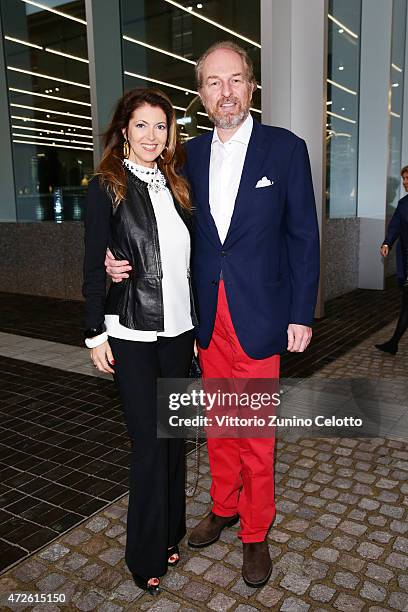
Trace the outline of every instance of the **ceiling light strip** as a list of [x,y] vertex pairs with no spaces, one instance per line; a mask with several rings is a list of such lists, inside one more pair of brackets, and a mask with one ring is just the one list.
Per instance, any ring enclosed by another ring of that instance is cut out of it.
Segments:
[[35,92],[30,91],[17,88],[10,87],[9,90],[16,93],[21,93],[27,95],[41,97],[53,100],[61,101],[84,106],[91,107],[90,103],[83,102],[65,98],[57,96],[54,96],[46,94],[42,94]]
[[89,60],[85,58],[83,58],[70,54],[53,49],[46,47],[45,50],[47,52],[64,57],[70,59],[81,62],[89,64]]
[[[187,92],[193,95],[198,95],[197,91],[186,88],[166,82],[155,79],[142,75],[141,75],[127,71],[123,71],[125,75],[129,76],[143,80],[152,82],[182,91]],[[254,108],[249,109],[254,112],[261,113],[261,110]],[[200,113],[205,114],[206,113]]]
[[351,36],[356,39],[360,38],[359,37],[356,33],[351,30],[341,22],[334,17],[333,15],[329,14],[328,13],[328,18],[341,28]]
[[403,72],[402,68],[401,68],[397,65],[394,63],[391,64],[392,68],[401,73]]
[[87,151],[93,152],[93,148],[88,148],[73,146],[64,145],[60,144],[55,144],[43,142],[24,141],[18,140],[13,140],[13,143],[20,144],[26,144],[40,146],[46,146],[56,148],[63,148],[76,150]]
[[[77,56],[46,47],[45,48],[39,45],[8,36],[4,36],[5,39],[16,43],[31,47],[41,50],[45,50],[47,52],[64,57],[75,60],[81,62],[90,64],[88,59]],[[55,79],[56,81],[55,77],[51,77]]]
[[[163,49],[154,46],[137,39],[135,39],[127,35],[123,35],[123,39],[128,41],[145,47],[174,58],[191,64],[195,66],[197,63],[196,61],[190,60],[182,56],[175,54]],[[257,88],[261,90],[262,86],[259,84],[257,84]]]
[[63,130],[59,131],[53,130],[49,130],[46,128],[36,128],[23,125],[16,125],[12,124],[11,128],[15,129],[26,130],[31,131],[44,132],[47,134],[55,134],[64,135],[64,131]]
[[[81,126],[76,124],[70,124],[58,122],[47,120],[42,120],[29,117],[18,116],[16,115],[11,115],[11,118],[14,119],[21,120],[25,122],[30,121],[28,122],[44,123],[48,125],[56,125],[66,127],[71,127],[89,131],[92,131],[92,127],[85,126]],[[51,111],[54,112],[56,111]]]
[[12,133],[13,138],[14,137],[23,138],[30,138],[34,137],[37,139],[46,140],[50,140],[56,142],[70,142],[70,140],[65,138],[57,138],[37,135],[28,134],[16,133]]
[[19,68],[12,66],[7,66],[7,70],[13,71],[40,78],[44,78],[52,80],[66,84],[77,86],[83,88],[90,89],[89,85],[59,78],[54,76],[36,72],[31,71],[24,69]]
[[239,33],[224,26],[217,22],[212,20],[205,16],[187,8],[178,2],[176,2],[173,0],[164,0],[168,3],[183,11],[216,27],[242,40],[251,44],[260,49],[261,48],[261,44],[244,36]]
[[31,110],[38,112],[41,112],[61,115],[75,118],[79,118],[88,120],[92,120],[92,117],[71,113],[67,111],[63,112],[49,109],[45,109],[43,108],[24,105],[16,103],[10,103],[10,106],[13,107]]
[[357,94],[357,92],[346,87],[330,79],[327,79],[327,82],[333,86],[346,92],[356,96]]
[[161,48],[156,47],[138,39],[133,38],[127,35],[123,35],[123,39],[127,41],[147,48],[152,50],[169,56],[175,59],[194,65],[196,65],[196,62],[188,59],[182,56],[168,51]]
[[84,25],[88,25],[87,24],[86,20],[81,19],[68,14],[58,10],[50,8],[50,7],[42,4],[38,2],[31,0],[21,0],[26,3],[42,9],[46,11],[51,12],[65,18],[75,21]]
[[342,137],[352,138],[352,135],[348,133],[337,132],[333,130],[327,130],[328,132],[329,133],[337,137],[337,136]]
[[357,121],[343,116],[330,111],[326,111],[328,115],[332,116],[339,119],[352,124],[356,124],[357,122]]
[[43,132],[47,134],[54,134],[62,136],[73,136],[81,138],[93,139],[93,135],[83,134],[79,134],[67,131],[62,130],[58,131],[54,130],[50,130],[47,128],[37,128],[24,125],[16,125],[12,124],[12,128],[14,129],[34,131],[42,133]]
[[125,75],[140,79],[146,81],[152,82],[169,87],[185,92],[187,92],[193,95],[198,95],[197,91],[193,90],[170,83],[152,78],[142,75],[134,73],[128,71],[124,71]]
[[390,111],[390,115],[393,117],[397,118],[401,118],[401,115],[392,111]]
[[205,126],[199,125],[197,125],[197,128],[210,131],[213,131],[213,128]]
[[4,38],[9,41],[20,44],[30,47],[35,48],[41,50],[43,50],[43,47],[39,45],[26,41],[5,35]]

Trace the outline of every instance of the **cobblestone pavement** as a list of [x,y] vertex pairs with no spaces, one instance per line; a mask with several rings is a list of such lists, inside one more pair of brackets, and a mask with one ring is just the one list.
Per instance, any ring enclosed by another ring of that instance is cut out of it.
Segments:
[[[190,550],[183,544],[181,562],[162,579],[163,593],[156,599],[134,587],[124,563],[126,497],[93,517],[29,559],[15,566],[0,578],[0,609],[59,610],[118,612],[122,610],[160,610],[164,612],[202,610],[247,612],[272,609],[284,612],[322,611],[367,612],[408,611],[408,444],[401,440],[367,439],[301,439],[277,442],[276,482],[277,516],[269,535],[270,552],[275,566],[269,583],[261,589],[247,588],[241,577],[242,547],[237,537],[237,528],[225,529],[219,542],[198,552]],[[350,376],[393,377],[406,376],[408,361],[408,338],[404,339],[397,357],[382,355],[372,345],[387,338],[391,330],[387,329],[363,343],[319,372],[319,376],[345,377]],[[208,510],[210,479],[206,453],[202,451],[199,485],[195,497],[188,501],[188,527],[193,527]],[[17,606],[6,601],[9,593],[65,593],[67,603]],[[189,481],[192,477],[193,458],[189,457]]]
[[336,361],[325,366],[318,371],[315,376],[320,377],[353,378],[357,377],[378,378],[406,378],[408,370],[408,331],[401,341],[397,355],[393,356],[375,349],[374,345],[384,342],[391,337],[395,328],[395,321],[385,327],[380,331],[362,342],[356,347],[344,355],[336,359]]

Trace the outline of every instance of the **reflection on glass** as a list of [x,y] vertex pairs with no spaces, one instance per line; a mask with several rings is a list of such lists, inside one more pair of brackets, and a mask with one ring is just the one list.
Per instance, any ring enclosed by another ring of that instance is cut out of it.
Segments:
[[82,201],[85,190],[80,184],[86,173],[91,174],[93,166],[91,116],[86,28],[84,0],[69,2],[50,0],[41,2],[43,9],[28,0],[0,0],[0,6],[3,23],[13,147],[14,169],[18,220],[31,221],[73,219],[70,203],[70,192],[73,188]]
[[326,133],[327,149],[327,199],[328,213],[331,218],[348,217],[356,217],[357,205],[357,168],[358,134],[359,82],[361,11],[361,0],[329,0],[329,26],[328,43],[329,47],[327,97],[327,129]]
[[405,41],[406,31],[406,0],[394,0],[393,5],[392,36],[391,67],[390,71],[391,77],[390,81],[391,85],[390,90],[390,133],[389,156],[389,171],[387,183],[387,217],[392,216],[400,196],[400,172],[401,166],[406,164],[408,160],[401,160],[402,117],[403,105]]
[[[194,74],[194,66],[196,61],[209,46],[217,41],[229,39],[239,44],[248,51],[254,63],[256,79],[260,81],[260,0],[255,0],[247,4],[239,0],[205,0],[201,2],[160,0],[121,0],[121,7],[123,35],[123,57],[125,76],[125,89],[148,86],[158,86],[170,96],[176,108],[178,123],[182,137],[188,139],[211,130],[212,127],[197,95]],[[253,114],[259,121],[261,117],[261,92],[259,88],[253,98]]]

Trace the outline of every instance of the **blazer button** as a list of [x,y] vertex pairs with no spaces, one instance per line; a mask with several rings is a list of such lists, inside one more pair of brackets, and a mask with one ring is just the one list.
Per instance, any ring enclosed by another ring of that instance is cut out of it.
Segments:
[[223,250],[222,252],[221,250],[221,256],[224,257],[227,255],[227,252]]

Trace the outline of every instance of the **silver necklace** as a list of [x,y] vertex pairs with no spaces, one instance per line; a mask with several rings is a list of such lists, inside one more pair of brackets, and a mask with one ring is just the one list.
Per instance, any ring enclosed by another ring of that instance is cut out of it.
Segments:
[[157,193],[165,189],[166,189],[166,181],[165,177],[162,172],[158,168],[152,169],[146,169],[137,168],[137,170],[129,163],[124,159],[124,165],[136,176],[139,174],[145,175],[142,180],[147,183],[148,189],[150,192]]

